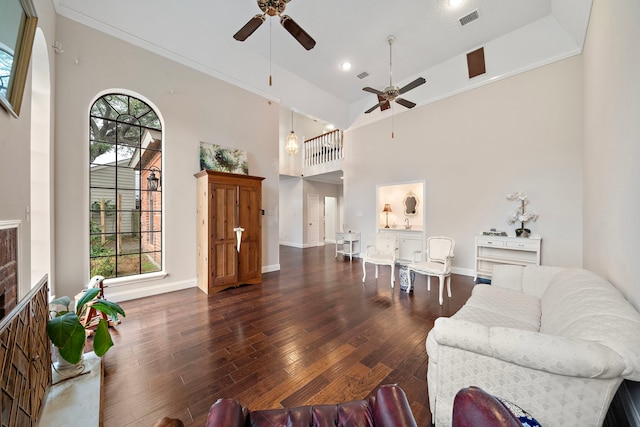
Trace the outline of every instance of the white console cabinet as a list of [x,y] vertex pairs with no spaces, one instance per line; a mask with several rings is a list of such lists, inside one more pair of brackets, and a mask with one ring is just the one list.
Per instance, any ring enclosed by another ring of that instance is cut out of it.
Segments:
[[475,239],[475,278],[487,279],[491,280],[492,274],[493,266],[499,264],[519,265],[523,266],[530,265],[540,265],[541,239],[532,237],[528,238],[501,236],[496,236],[478,235]]
[[400,229],[380,229],[379,232],[384,233],[392,233],[396,236],[398,243],[397,263],[402,264],[406,264],[412,262],[415,251],[423,250],[424,247],[423,242],[423,234],[422,230]]

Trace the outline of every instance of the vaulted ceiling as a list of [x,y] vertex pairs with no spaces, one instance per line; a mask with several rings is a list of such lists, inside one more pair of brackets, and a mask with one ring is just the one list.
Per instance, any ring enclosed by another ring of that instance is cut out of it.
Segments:
[[[292,0],[286,4],[286,13],[317,41],[315,47],[308,52],[281,26],[278,17],[270,17],[243,43],[231,37],[251,18],[261,12],[255,0],[207,1],[131,0],[53,0],[59,14],[279,102],[295,110],[335,125],[343,129],[386,117],[390,112],[377,110],[365,116],[364,111],[377,103],[376,95],[362,91],[365,85],[381,90],[390,84],[388,35],[395,35],[393,47],[393,84],[402,86],[419,76],[428,82],[402,96],[420,105],[523,71],[580,53],[584,42],[592,0]],[[471,79],[467,76],[466,53],[484,46],[487,73]],[[476,10],[479,17],[464,26],[459,19]],[[346,60],[352,64],[350,71],[342,71],[341,66]],[[400,114],[405,108],[396,104],[393,109]],[[367,78],[358,78],[360,73],[368,73]]]

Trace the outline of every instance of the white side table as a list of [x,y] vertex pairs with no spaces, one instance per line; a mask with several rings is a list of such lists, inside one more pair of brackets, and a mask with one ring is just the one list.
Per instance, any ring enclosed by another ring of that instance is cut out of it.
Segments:
[[541,237],[532,237],[528,238],[505,236],[498,236],[478,235],[475,239],[475,279],[481,278],[491,280],[492,274],[493,266],[498,264],[517,265],[525,266],[530,265],[540,265],[541,257]]
[[336,235],[336,252],[335,256],[337,257],[338,254],[342,254],[350,257],[350,261],[352,261],[353,255],[360,253],[360,241],[361,237],[360,233],[356,232],[337,232]]

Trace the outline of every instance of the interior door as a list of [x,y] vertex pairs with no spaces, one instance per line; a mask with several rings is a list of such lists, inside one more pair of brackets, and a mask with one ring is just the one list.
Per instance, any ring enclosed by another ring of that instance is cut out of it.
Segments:
[[262,223],[261,208],[261,187],[258,185],[241,185],[238,189],[238,218],[235,226],[244,228],[242,235],[239,255],[238,272],[238,282],[245,282],[260,277],[261,273],[261,238],[262,232],[261,227]]
[[211,184],[211,201],[212,205],[210,210],[213,216],[213,232],[210,257],[214,260],[215,268],[211,269],[214,275],[213,280],[215,286],[219,286],[237,282],[237,258],[235,241],[235,233],[233,230],[236,220],[236,200],[237,186],[225,184]]
[[315,194],[309,194],[308,197],[308,224],[309,247],[319,246],[319,220],[320,222],[319,213],[319,195]]
[[325,205],[324,223],[325,227],[324,242],[335,243],[337,220],[337,199],[334,197],[330,197],[326,196],[324,200],[325,200],[324,207]]

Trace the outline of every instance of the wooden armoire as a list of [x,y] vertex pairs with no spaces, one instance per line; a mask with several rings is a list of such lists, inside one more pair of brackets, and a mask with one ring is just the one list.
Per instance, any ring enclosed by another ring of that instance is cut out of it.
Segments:
[[198,287],[209,295],[224,289],[241,285],[261,283],[262,259],[262,180],[265,178],[252,176],[204,170],[195,175],[197,179],[197,277]]

